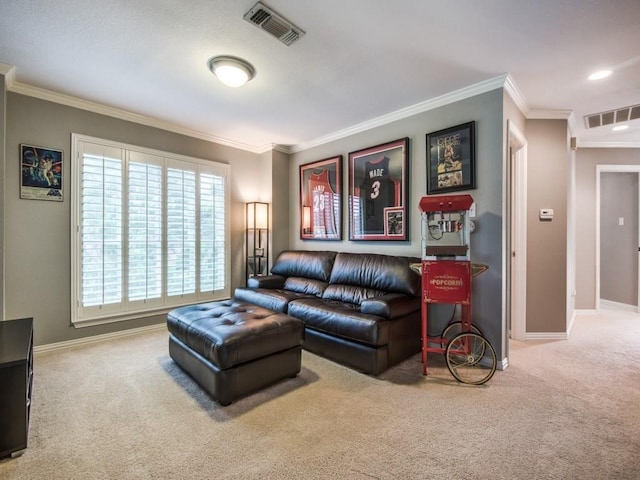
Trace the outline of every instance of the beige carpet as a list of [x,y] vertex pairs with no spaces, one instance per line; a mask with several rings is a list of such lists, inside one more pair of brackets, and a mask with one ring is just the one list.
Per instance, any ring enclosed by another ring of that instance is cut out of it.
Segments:
[[431,356],[430,377],[421,376],[419,354],[375,379],[305,352],[301,375],[224,408],[211,401],[168,357],[166,332],[149,333],[36,356],[33,412],[29,448],[20,458],[0,461],[0,479],[482,479],[640,479],[640,316],[631,314],[579,317],[570,341],[511,342],[510,367],[481,388],[456,384],[438,355]]

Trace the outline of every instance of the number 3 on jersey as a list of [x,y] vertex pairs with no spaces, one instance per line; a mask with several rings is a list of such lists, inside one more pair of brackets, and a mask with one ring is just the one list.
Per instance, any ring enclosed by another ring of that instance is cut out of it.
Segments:
[[370,193],[370,198],[372,199],[376,199],[380,194],[380,190],[381,184],[379,180],[377,180],[372,183]]

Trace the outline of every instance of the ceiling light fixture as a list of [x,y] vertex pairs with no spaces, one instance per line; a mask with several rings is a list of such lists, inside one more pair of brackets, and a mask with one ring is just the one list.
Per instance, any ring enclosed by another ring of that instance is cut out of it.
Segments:
[[595,72],[588,77],[589,80],[599,80],[607,77],[611,75],[613,71],[609,70],[603,70]]
[[255,70],[253,66],[241,58],[230,56],[217,56],[209,59],[208,64],[210,70],[224,84],[231,87],[239,87],[245,84],[255,76]]
[[620,125],[612,128],[612,131],[620,131],[628,129],[630,127],[627,125]]

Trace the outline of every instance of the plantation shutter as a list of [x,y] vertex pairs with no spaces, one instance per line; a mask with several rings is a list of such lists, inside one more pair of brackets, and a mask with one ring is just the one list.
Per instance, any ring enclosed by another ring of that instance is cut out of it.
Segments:
[[225,283],[226,226],[225,213],[225,177],[209,173],[200,173],[200,204],[201,208],[200,221],[200,292],[211,292],[224,289]]
[[167,169],[167,296],[195,294],[196,289],[196,169],[176,166],[172,166]]
[[130,152],[128,169],[128,301],[142,301],[150,305],[152,299],[160,299],[162,295],[162,246],[163,212],[162,158],[137,152]]
[[81,195],[81,270],[81,294],[82,306],[86,308],[95,307],[108,311],[107,305],[118,304],[122,301],[122,277],[123,261],[122,252],[123,242],[122,233],[123,229],[122,192],[123,167],[122,150],[96,145],[87,148],[83,153],[80,166],[82,174]]
[[74,324],[90,325],[138,317],[194,302],[219,300],[230,296],[229,225],[229,166],[215,162],[200,160],[73,134],[72,139],[73,155],[78,161],[78,168],[72,168],[72,304],[72,320]]

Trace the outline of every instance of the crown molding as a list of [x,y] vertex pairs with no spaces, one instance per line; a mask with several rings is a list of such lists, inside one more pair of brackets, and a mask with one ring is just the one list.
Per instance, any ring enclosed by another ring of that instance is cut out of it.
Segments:
[[0,63],[0,74],[5,75],[12,71],[13,69],[14,68],[10,65],[2,63]]
[[0,75],[5,75],[5,83],[7,90],[13,85],[14,81],[14,76],[15,68],[9,64],[0,63]]
[[548,120],[552,119],[565,120],[569,120],[572,115],[573,115],[573,111],[569,110],[552,110],[539,109],[535,110],[531,110],[526,114],[527,119],[543,119]]
[[292,146],[290,145],[274,144],[269,145],[269,150],[277,151],[283,153],[288,154],[292,153],[291,150]]
[[505,90],[517,107],[523,114],[526,118],[529,110],[525,99],[523,95],[520,91],[511,75],[507,74],[505,77],[504,86]]
[[[74,97],[38,87],[11,81],[6,88],[12,92],[92,112],[148,126],[234,148],[259,154],[271,150],[272,144],[256,146],[230,140],[203,132],[179,126],[173,123],[105,105],[95,102]],[[10,69],[10,75],[15,71]]]
[[528,108],[525,98],[519,90],[512,76],[508,73],[505,83],[505,90],[523,114],[526,119],[558,119],[567,120],[570,133],[573,137],[577,131],[577,125],[574,113],[572,110],[544,110],[540,109],[532,110]]
[[301,144],[294,145],[290,147],[290,153],[295,153],[303,151],[359,133],[397,121],[465,99],[500,88],[504,87],[505,81],[508,75],[505,74],[434,98],[372,119]]
[[[257,146],[231,140],[177,125],[173,123],[52,91],[15,81],[15,67],[0,62],[0,75],[4,75],[6,88],[9,91],[76,108],[164,130],[252,153],[261,154],[271,151],[276,151],[286,154],[296,153],[375,128],[500,88],[504,89],[527,119],[556,119],[567,120],[572,136],[577,130],[575,116],[571,110],[531,110],[527,107],[525,99],[510,74],[501,75],[478,83],[372,119],[312,140],[295,145],[268,144]],[[578,148],[640,148],[637,142],[578,142]]]

